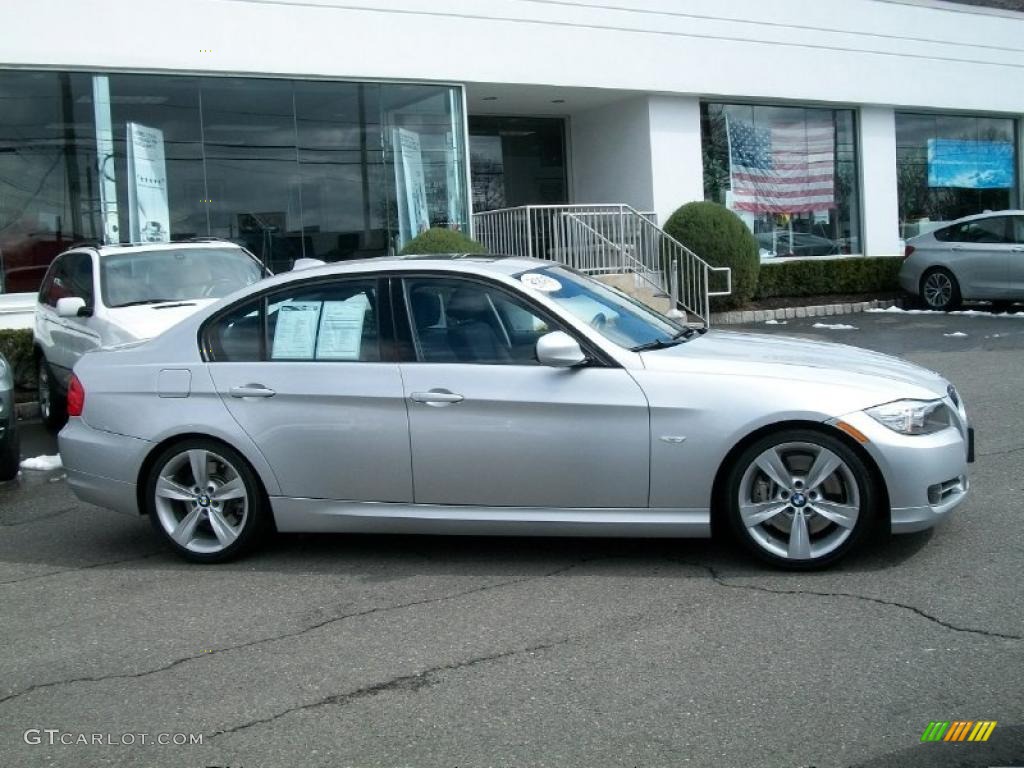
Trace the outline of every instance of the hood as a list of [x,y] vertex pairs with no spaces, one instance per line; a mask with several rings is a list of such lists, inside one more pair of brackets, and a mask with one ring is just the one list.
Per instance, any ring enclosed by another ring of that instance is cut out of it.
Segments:
[[711,331],[682,345],[641,353],[645,367],[652,370],[673,370],[728,375],[746,375],[854,387],[879,393],[878,403],[904,398],[928,399],[947,396],[948,382],[935,372],[892,356],[842,344],[747,332]]
[[112,325],[116,327],[117,340],[112,340],[113,344],[153,338],[201,309],[210,305],[218,300],[204,298],[169,302],[160,304],[144,305],[107,309],[107,316]]

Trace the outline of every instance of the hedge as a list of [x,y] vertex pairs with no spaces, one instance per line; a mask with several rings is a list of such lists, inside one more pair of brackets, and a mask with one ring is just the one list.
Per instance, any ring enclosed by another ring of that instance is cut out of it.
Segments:
[[870,258],[860,257],[856,258],[789,261],[782,260],[762,265],[754,298],[793,297],[834,294],[864,294],[899,291],[898,274],[903,259],[897,257],[880,257]]
[[33,331],[28,329],[0,329],[0,351],[12,367],[16,386],[23,389],[34,389],[36,385],[36,376],[33,345]]
[[442,228],[433,228],[425,231],[408,242],[401,250],[401,255],[430,254],[465,253],[481,254],[486,252],[486,246],[470,238],[460,231]]
[[732,293],[728,296],[712,299],[712,308],[719,310],[745,305],[753,296],[757,285],[760,264],[758,243],[742,220],[724,206],[712,202],[702,201],[685,204],[673,213],[663,227],[666,232],[713,266],[732,268]]

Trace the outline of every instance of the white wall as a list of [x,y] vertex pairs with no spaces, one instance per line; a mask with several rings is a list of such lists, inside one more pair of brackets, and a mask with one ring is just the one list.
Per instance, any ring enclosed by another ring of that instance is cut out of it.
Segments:
[[656,96],[649,99],[651,155],[653,183],[653,210],[657,213],[659,222],[663,224],[678,207],[686,202],[704,200],[703,179],[703,162],[700,120],[700,100],[696,97],[672,97]]
[[643,211],[653,210],[651,159],[651,136],[647,97],[638,97],[574,115],[570,118],[570,139],[572,182],[572,203],[625,203]]
[[633,91],[911,106],[1024,113],[1024,15],[939,3],[869,0],[687,0],[640,0],[603,6],[595,0],[544,3],[521,0],[291,0],[92,0],[83,3],[64,0],[0,0],[0,65],[149,69],[532,84],[625,89]]
[[860,184],[863,243],[862,252],[872,256],[891,256],[900,254],[898,207],[895,124],[895,114],[893,109],[880,107],[863,107],[859,115],[859,143],[861,170]]

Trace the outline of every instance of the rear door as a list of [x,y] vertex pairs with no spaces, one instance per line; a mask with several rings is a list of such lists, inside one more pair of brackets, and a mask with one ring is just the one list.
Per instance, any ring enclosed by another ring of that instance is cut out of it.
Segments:
[[946,240],[951,253],[950,263],[960,283],[962,295],[966,298],[999,298],[1004,296],[1007,289],[1010,256],[1013,246],[1010,217],[994,216],[965,222],[945,229],[941,239]]
[[302,282],[235,308],[211,323],[204,335],[210,371],[217,390],[233,417],[255,442],[272,467],[285,497],[386,502],[412,502],[412,485],[407,414],[401,378],[392,354],[390,309],[375,277],[355,277]]

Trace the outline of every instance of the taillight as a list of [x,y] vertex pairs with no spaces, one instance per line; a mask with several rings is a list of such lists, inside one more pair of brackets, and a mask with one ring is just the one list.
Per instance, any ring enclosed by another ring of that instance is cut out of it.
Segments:
[[84,409],[85,395],[84,389],[78,377],[73,374],[69,383],[67,397],[67,413],[69,416],[80,417]]
[[911,245],[906,245],[903,257],[905,259],[909,257],[915,251],[915,247]]

